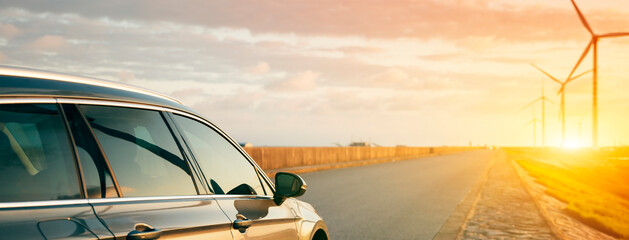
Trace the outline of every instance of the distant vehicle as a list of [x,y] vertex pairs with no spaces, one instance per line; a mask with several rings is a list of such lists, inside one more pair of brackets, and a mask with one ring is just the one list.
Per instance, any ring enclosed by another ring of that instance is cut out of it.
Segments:
[[172,98],[146,90],[111,82],[19,68],[0,67],[0,239],[309,239],[328,239],[327,226],[311,205],[293,198],[302,195],[306,190],[306,184],[299,176],[288,173],[276,173],[274,184],[244,150],[220,129],[195,112]]
[[370,147],[371,145],[371,143],[367,142],[351,142],[349,146],[354,147]]

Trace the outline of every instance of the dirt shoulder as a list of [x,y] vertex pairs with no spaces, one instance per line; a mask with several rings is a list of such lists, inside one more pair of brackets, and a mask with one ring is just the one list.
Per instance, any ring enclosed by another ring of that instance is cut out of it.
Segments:
[[556,239],[551,228],[547,223],[543,216],[539,213],[538,208],[520,180],[516,172],[507,158],[504,152],[500,156],[496,158],[494,164],[488,173],[486,182],[476,197],[475,204],[469,212],[465,223],[462,227],[456,239]]

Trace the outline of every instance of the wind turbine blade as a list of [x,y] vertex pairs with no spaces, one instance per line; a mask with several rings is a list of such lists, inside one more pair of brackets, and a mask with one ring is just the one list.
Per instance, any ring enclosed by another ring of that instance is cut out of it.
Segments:
[[531,65],[537,69],[550,78],[554,81],[560,84],[562,84],[562,82],[557,79],[537,66],[535,64],[531,63]]
[[[577,79],[578,78],[588,73],[594,71],[591,69],[582,73],[567,80],[566,81],[566,85],[569,81],[570,82]],[[563,89],[563,86],[562,87]]]
[[516,112],[520,112],[531,105],[542,99],[541,97],[539,98],[538,98],[534,100],[528,104],[523,107],[519,110]]
[[593,43],[594,39],[592,38],[590,42],[588,44],[581,56],[572,70],[567,79],[570,79],[571,77],[574,73],[589,51],[589,50]]
[[618,37],[629,36],[629,32],[617,32],[615,33],[609,33],[601,35],[598,37],[605,38],[614,37]]
[[543,97],[543,100],[547,101],[556,105],[558,104],[553,101],[545,97]]
[[571,0],[572,3],[582,23],[585,27],[590,33],[592,35],[594,35],[594,33],[584,16],[577,6],[574,0]]

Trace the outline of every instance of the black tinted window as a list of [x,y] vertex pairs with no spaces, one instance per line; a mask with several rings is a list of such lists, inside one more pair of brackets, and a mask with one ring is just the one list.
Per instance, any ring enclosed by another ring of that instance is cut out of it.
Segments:
[[84,106],[80,108],[93,130],[105,153],[124,197],[136,196],[192,195],[197,194],[187,165],[183,158],[170,130],[159,112],[155,111],[116,107],[94,106]]
[[80,198],[80,190],[78,182],[77,173],[66,130],[61,116],[55,104],[14,104],[10,105],[0,105],[0,202],[17,201],[48,200],[69,199]]
[[109,169],[91,132],[84,119],[79,112],[76,105],[63,105],[63,109],[67,118],[70,130],[74,138],[74,141],[81,166],[83,174],[84,183],[86,187],[88,197],[93,198],[118,197]]
[[254,168],[248,160],[228,141],[222,136],[211,128],[195,120],[190,119],[186,117],[175,115],[175,120],[180,128],[184,136],[212,189],[215,194],[243,194],[264,195],[260,180]]

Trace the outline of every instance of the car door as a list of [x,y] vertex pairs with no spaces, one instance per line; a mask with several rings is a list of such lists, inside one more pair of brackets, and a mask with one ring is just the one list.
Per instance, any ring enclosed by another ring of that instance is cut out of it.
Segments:
[[111,237],[110,232],[97,218],[85,197],[86,193],[82,190],[79,164],[75,160],[75,153],[62,114],[54,99],[43,99],[37,100],[21,99],[16,103],[0,103],[0,238],[5,239],[94,239]]
[[253,163],[249,161],[229,138],[203,120],[192,116],[185,116],[176,114],[171,115],[189,150],[198,164],[209,187],[221,207],[232,222],[232,231],[235,239],[297,239],[296,218],[292,207],[290,203],[278,205],[274,203],[272,190],[267,181],[260,173]]
[[[99,157],[103,159],[102,163],[94,164],[106,169],[92,171],[89,203],[93,206],[95,212],[117,239],[233,239],[230,229],[231,223],[222,211],[216,201],[210,197],[198,194],[202,189],[197,188],[195,171],[190,167],[161,111],[140,105],[105,106],[103,102],[83,101],[84,105],[65,104],[64,109],[69,118],[91,133],[86,141],[92,141],[102,153]],[[111,185],[102,180],[103,176],[112,178]]]

